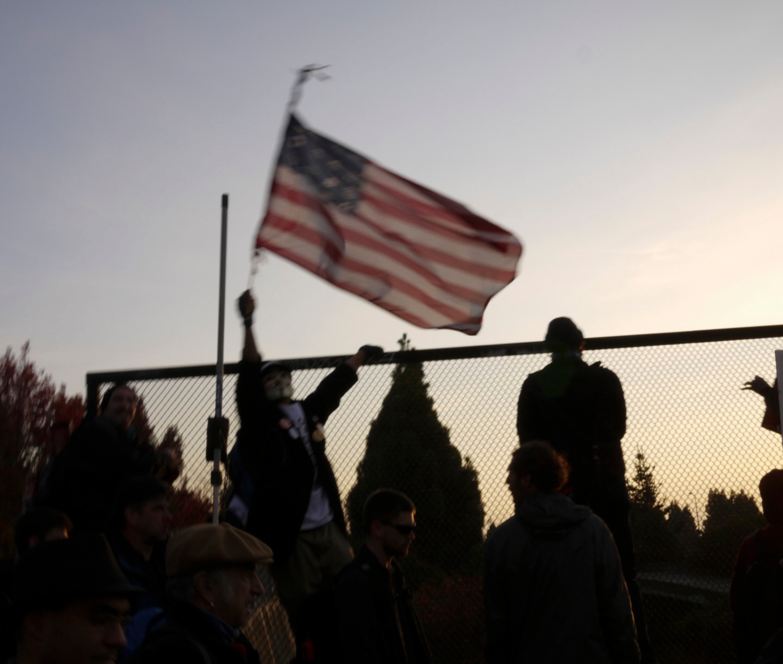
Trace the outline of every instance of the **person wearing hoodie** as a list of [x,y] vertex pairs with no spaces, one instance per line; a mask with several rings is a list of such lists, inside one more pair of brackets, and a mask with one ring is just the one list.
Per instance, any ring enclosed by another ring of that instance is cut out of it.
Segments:
[[578,505],[558,492],[568,478],[567,461],[545,442],[532,441],[514,451],[509,467],[507,481],[515,506],[515,515],[490,533],[485,546],[485,593],[487,632],[487,660],[489,664],[510,664],[525,662],[558,662],[577,661],[585,663],[638,664],[640,657],[633,616],[617,550],[607,526],[585,506]]
[[539,371],[530,374],[523,383],[519,397],[517,415],[517,429],[521,446],[532,440],[545,440],[568,461],[570,469],[568,482],[564,490],[575,503],[587,506],[605,522],[611,532],[619,553],[625,580],[631,600],[643,664],[655,664],[655,655],[647,632],[644,608],[638,583],[633,539],[629,520],[630,508],[622,443],[626,430],[626,404],[621,381],[614,372],[599,362],[587,363],[582,356],[585,345],[584,334],[569,317],[559,317],[549,321],[544,342],[552,361]]

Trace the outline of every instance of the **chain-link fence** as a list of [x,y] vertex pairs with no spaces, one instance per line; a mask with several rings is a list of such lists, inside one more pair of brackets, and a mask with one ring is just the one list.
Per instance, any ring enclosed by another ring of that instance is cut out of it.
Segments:
[[[760,525],[758,481],[769,469],[781,466],[781,437],[760,427],[764,404],[758,396],[740,387],[757,374],[774,379],[774,351],[783,347],[783,326],[587,339],[584,357],[589,362],[599,361],[617,373],[624,385],[629,428],[623,442],[629,485],[651,488],[653,499],[633,507],[632,518],[639,561],[639,575],[652,641],[661,662],[733,662],[728,594],[733,558],[743,538]],[[475,468],[485,515],[484,532],[512,515],[513,505],[505,484],[507,464],[516,443],[516,407],[520,387],[526,375],[543,367],[549,360],[540,343],[519,344],[391,353],[360,370],[360,378],[327,423],[327,448],[344,500],[357,482],[357,469],[365,454],[368,435],[392,386],[395,366],[421,364],[432,406],[467,468]],[[93,408],[101,392],[113,381],[128,381],[143,399],[146,414],[158,440],[173,426],[184,440],[186,491],[208,504],[210,466],[205,459],[206,424],[215,407],[214,366],[88,374],[88,402]],[[480,662],[483,614],[479,565],[470,568],[415,576],[415,595],[438,662]],[[286,361],[294,370],[296,397],[305,397],[342,357]],[[224,415],[229,418],[232,441],[239,427],[234,401],[237,365],[226,366]],[[408,478],[393,475],[415,471],[390,465],[387,486],[409,487]],[[457,540],[442,544],[457,553],[463,544]]]

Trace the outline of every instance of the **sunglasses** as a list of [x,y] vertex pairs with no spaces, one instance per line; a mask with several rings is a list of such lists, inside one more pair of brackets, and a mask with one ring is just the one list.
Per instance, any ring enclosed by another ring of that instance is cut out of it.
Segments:
[[381,522],[385,525],[395,529],[402,535],[409,535],[416,532],[417,526],[415,525],[396,524],[388,522]]

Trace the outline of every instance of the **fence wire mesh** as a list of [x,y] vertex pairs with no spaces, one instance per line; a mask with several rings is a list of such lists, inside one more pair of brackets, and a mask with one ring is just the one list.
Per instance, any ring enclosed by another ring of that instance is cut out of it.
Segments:
[[[770,469],[781,466],[781,436],[760,428],[764,400],[740,387],[757,374],[774,379],[774,351],[783,347],[783,326],[588,340],[584,358],[610,368],[621,378],[626,396],[628,429],[623,444],[630,487],[646,482],[654,490],[652,503],[633,506],[632,517],[641,586],[653,645],[660,662],[733,662],[728,591],[734,557],[742,539],[760,525],[758,481]],[[525,377],[550,361],[538,343],[387,354],[377,363],[360,369],[359,380],[327,423],[327,449],[344,501],[357,481],[357,468],[364,457],[371,425],[380,413],[397,365],[421,364],[434,411],[464,463],[476,470],[484,514],[484,533],[512,515],[513,505],[505,484],[508,460],[517,443],[516,412],[518,392]],[[195,368],[88,374],[88,390],[93,401],[114,381],[128,381],[143,399],[146,415],[158,440],[174,426],[183,440],[185,470],[178,485],[186,485],[191,519],[206,518],[210,497],[209,474],[212,467],[205,460],[206,423],[215,408],[214,367]],[[483,618],[479,565],[429,576],[412,571],[416,598],[437,662],[481,662]],[[291,642],[274,606],[263,620],[254,621],[269,661],[285,661]],[[304,398],[341,358],[293,359],[295,397]],[[239,427],[234,400],[236,365],[226,366],[223,413],[230,421],[230,446]],[[406,488],[413,470],[390,465],[385,485]],[[467,544],[456,539],[442,544],[456,553]]]

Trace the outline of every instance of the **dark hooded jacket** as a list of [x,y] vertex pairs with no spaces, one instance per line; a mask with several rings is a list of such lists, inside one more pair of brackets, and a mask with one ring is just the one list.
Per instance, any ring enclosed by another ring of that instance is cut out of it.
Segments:
[[109,526],[115,503],[118,488],[131,478],[155,475],[158,469],[158,460],[153,446],[147,442],[137,440],[131,431],[126,431],[106,418],[98,416],[82,423],[73,434],[65,448],[54,460],[47,488],[37,497],[37,502],[64,511],[70,518],[77,532],[105,532]]
[[323,379],[312,393],[301,402],[311,438],[310,443],[314,457],[310,458],[303,441],[298,438],[286,415],[277,404],[265,396],[260,362],[241,361],[237,389],[237,403],[241,425],[236,444],[229,458],[229,475],[235,490],[249,507],[247,530],[269,545],[273,550],[276,563],[283,562],[292,551],[306,512],[315,476],[323,486],[337,527],[345,533],[345,521],[336,480],[325,450],[325,441],[319,430],[339,404],[342,397],[357,381],[357,372],[343,362]]
[[429,646],[416,612],[400,566],[395,560],[387,570],[367,547],[363,546],[357,554],[356,558],[341,571],[337,579],[335,594],[335,604],[343,664],[428,664],[431,660]]
[[616,549],[608,527],[587,508],[577,505],[564,495],[539,493],[528,497],[516,515],[499,526],[487,539],[485,554],[485,595],[487,618],[488,664],[512,664],[526,662],[638,663],[639,654],[631,608]]
[[626,408],[622,386],[616,374],[599,363],[589,365],[577,354],[554,354],[550,363],[541,370],[530,374],[523,384],[518,400],[517,427],[520,444],[534,440],[546,441],[567,458],[571,469],[570,478],[571,489],[582,496],[576,502],[593,505],[593,493],[602,494],[618,486],[625,492],[625,468],[621,445],[626,429]]

